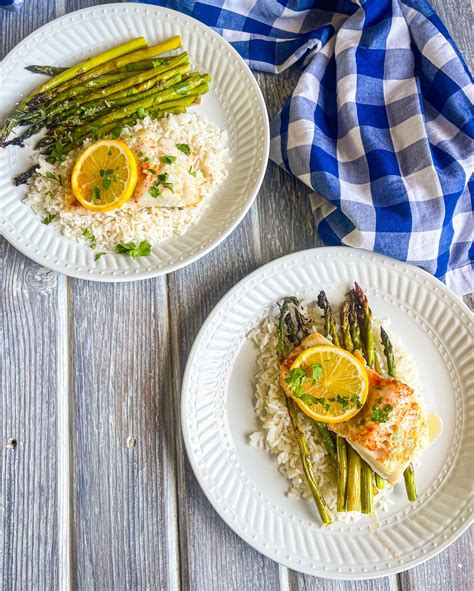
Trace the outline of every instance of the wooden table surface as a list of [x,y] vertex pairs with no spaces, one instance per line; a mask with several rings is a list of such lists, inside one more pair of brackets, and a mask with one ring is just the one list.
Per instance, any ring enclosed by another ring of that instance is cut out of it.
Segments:
[[[39,590],[71,589],[108,591],[157,589],[267,591],[457,590],[472,588],[469,532],[438,556],[420,566],[397,576],[358,582],[331,581],[298,574],[262,556],[233,533],[211,507],[195,479],[184,450],[179,424],[180,386],[186,360],[196,333],[216,303],[236,282],[261,265],[284,254],[319,244],[313,228],[307,188],[270,163],[256,202],[241,224],[224,243],[198,262],[165,277],[135,283],[103,284],[72,279],[38,266],[0,237],[1,300],[0,409],[0,589],[5,590]],[[71,0],[26,0],[23,10],[17,14],[0,11],[1,58],[32,31],[64,13],[102,2]],[[436,0],[434,4],[470,64],[470,0]],[[279,76],[257,74],[271,117],[294,86],[294,73]]]

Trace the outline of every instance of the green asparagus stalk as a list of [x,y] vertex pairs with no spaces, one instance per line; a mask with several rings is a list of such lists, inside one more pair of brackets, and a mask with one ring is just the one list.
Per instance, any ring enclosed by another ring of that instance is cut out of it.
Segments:
[[337,437],[337,450],[338,470],[337,493],[337,512],[344,512],[346,509],[346,501],[347,479],[348,466],[347,447],[345,439],[341,437]]
[[369,514],[373,513],[374,508],[373,491],[373,472],[369,465],[364,461],[362,461],[361,472],[361,512],[365,514]]
[[347,511],[361,511],[361,459],[355,450],[349,445],[347,446],[348,464],[347,474],[346,505]]
[[75,106],[77,106],[97,100],[119,98],[124,96],[128,96],[128,91],[134,88],[146,90],[150,88],[160,80],[167,80],[175,75],[175,67],[182,64],[189,64],[188,54],[184,53],[174,59],[174,63],[170,63],[155,69],[146,70],[130,76],[116,83],[97,90],[96,92],[83,94],[74,101]]
[[35,73],[50,76],[55,76],[67,70],[67,67],[59,67],[47,65],[30,65],[25,67],[25,69],[33,73]]
[[[289,414],[295,436],[298,444],[304,472],[314,500],[321,518],[324,525],[327,526],[333,522],[333,516],[322,495],[313,473],[310,454],[302,426],[299,420],[296,404],[289,396],[286,400]],[[278,354],[281,362],[285,357],[285,333],[287,338],[293,346],[297,346],[308,333],[307,321],[301,313],[299,309],[299,303],[297,299],[293,297],[286,297],[283,301],[280,307],[280,314],[278,326]]]
[[[60,86],[58,91],[61,92],[84,83],[85,81],[110,73],[128,65],[148,59],[179,47],[181,43],[181,38],[177,36],[169,39],[159,44],[132,52],[117,58],[106,62],[67,81]],[[54,90],[51,92],[47,91],[36,94],[35,99],[35,103],[47,101],[48,102],[56,98],[57,94]]]
[[413,465],[411,464],[404,470],[404,478],[405,486],[407,494],[409,501],[415,501],[418,496],[415,478],[414,469]]
[[340,346],[338,333],[336,323],[332,314],[332,310],[326,295],[324,291],[321,291],[319,294],[317,299],[318,305],[324,312],[324,328],[325,336],[331,339],[332,343],[336,346]]
[[158,108],[161,103],[169,102],[182,96],[189,96],[190,92],[200,86],[204,86],[203,90],[204,92],[208,85],[200,85],[198,80],[191,82],[181,83],[163,91],[160,91],[146,98],[135,101],[127,105],[119,107],[99,117],[94,121],[85,122],[84,125],[75,128],[69,135],[71,142],[79,138],[93,133],[95,128],[99,128],[105,125],[122,119],[140,110],[144,112],[151,108]]
[[338,465],[338,453],[335,439],[332,433],[329,431],[324,423],[317,421],[319,422],[315,422],[319,437],[328,454],[333,465],[337,471]]
[[37,98],[51,92],[56,88],[73,80],[80,80],[82,76],[86,76],[92,71],[96,71],[103,67],[103,64],[120,61],[120,57],[132,52],[137,53],[135,50],[146,47],[146,41],[143,37],[139,37],[100,54],[77,64],[58,74],[52,78],[28,95],[11,114],[0,129],[0,142],[1,144],[22,118],[17,116],[17,111],[23,111],[26,106],[31,104],[34,109],[33,103],[38,105]]
[[362,347],[360,329],[357,319],[357,313],[355,304],[352,301],[349,306],[349,312],[348,310],[349,317],[349,321],[351,337],[353,345],[353,351],[361,351]]
[[375,345],[375,340],[372,325],[372,312],[369,306],[367,297],[360,286],[359,286],[356,281],[354,290],[357,300],[359,317],[363,335],[365,342],[365,354],[367,365],[371,368],[376,368],[377,359]]

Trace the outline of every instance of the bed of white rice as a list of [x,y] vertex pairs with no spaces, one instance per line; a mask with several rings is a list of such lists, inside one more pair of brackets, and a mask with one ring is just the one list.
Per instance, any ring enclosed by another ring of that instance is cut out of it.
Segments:
[[[285,396],[279,384],[279,363],[277,353],[277,315],[269,314],[262,321],[256,330],[252,332],[251,337],[258,349],[257,370],[255,381],[255,411],[261,425],[260,429],[249,436],[250,444],[275,456],[280,473],[287,478],[289,483],[287,495],[291,497],[310,499],[311,493],[305,478],[298,448],[293,432],[286,405]],[[299,411],[300,420],[305,433],[311,456],[315,477],[328,504],[334,511],[336,503],[336,472],[319,438],[314,422]],[[413,360],[406,351],[399,337],[390,331],[388,321],[384,320],[383,325],[392,341],[397,370],[398,378],[415,389],[417,396],[421,401],[421,386]],[[304,302],[303,307],[304,314],[311,319],[314,329],[322,331],[321,311],[312,303]],[[394,487],[387,486],[384,490],[378,493],[375,498],[377,510],[386,510],[391,503],[389,496]],[[375,318],[375,338],[382,367],[385,371],[383,351],[379,337],[381,320]],[[351,519],[357,518],[357,514],[351,514]],[[344,518],[340,513],[339,518]]]
[[[195,222],[209,204],[210,198],[228,175],[230,160],[227,132],[219,128],[203,116],[190,112],[168,116],[159,120],[152,120],[147,117],[131,128],[125,128],[122,132],[121,137],[133,151],[136,132],[142,129],[153,132],[159,137],[169,138],[175,143],[187,143],[190,147],[199,191],[204,197],[198,205],[181,209],[174,209],[155,207],[140,209],[119,209],[103,214],[80,214],[63,211],[65,194],[70,191],[70,177],[74,163],[78,155],[92,140],[87,140],[82,148],[70,152],[63,161],[54,165],[47,163],[43,158],[40,162],[41,167],[29,183],[29,189],[25,201],[42,220],[53,213],[59,216],[51,223],[67,237],[75,241],[88,243],[82,234],[86,228],[94,235],[97,248],[113,250],[118,243],[149,241],[152,245],[178,235],[182,235],[191,224]],[[48,170],[63,180],[63,186],[54,180],[44,176]]]

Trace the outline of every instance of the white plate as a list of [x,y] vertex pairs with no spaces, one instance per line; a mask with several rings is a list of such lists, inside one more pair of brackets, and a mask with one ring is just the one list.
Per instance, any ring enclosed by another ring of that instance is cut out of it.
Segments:
[[11,147],[0,151],[0,231],[19,250],[40,264],[75,277],[104,281],[124,281],[147,278],[173,271],[198,259],[223,241],[239,223],[251,205],[261,184],[268,160],[269,130],[266,108],[259,88],[251,72],[233,48],[212,30],[194,19],[172,10],[130,3],[126,4],[111,4],[77,11],[55,20],[36,31],[19,44],[0,64],[0,104],[3,117],[12,110],[19,99],[42,82],[44,77],[31,74],[23,68],[32,63],[57,65],[72,64],[131,38],[143,35],[151,44],[179,33],[193,63],[212,75],[212,91],[203,97],[202,105],[192,109],[206,116],[220,127],[228,130],[233,161],[229,177],[213,199],[211,204],[199,221],[182,236],[171,239],[155,247],[151,256],[134,259],[110,253],[94,263],[94,252],[86,245],[80,245],[62,236],[50,226],[45,226],[29,207],[21,203],[26,187],[14,187],[13,177],[32,166],[32,148]]
[[[198,481],[215,509],[234,531],[263,554],[298,571],[322,577],[349,579],[377,577],[407,569],[431,557],[452,542],[470,523],[472,511],[472,474],[474,439],[474,406],[471,399],[474,380],[472,357],[472,315],[466,306],[442,284],[422,270],[380,255],[341,247],[315,249],[292,254],[267,264],[244,279],[221,300],[207,319],[194,343],[185,372],[182,395],[182,425],[187,451]],[[419,498],[414,504],[407,501],[403,485],[398,485],[392,496],[394,503],[386,513],[379,514],[377,528],[367,516],[354,523],[337,523],[324,530],[312,502],[286,498],[287,481],[278,473],[276,459],[248,445],[248,435],[259,428],[253,407],[253,384],[257,351],[248,338],[249,331],[255,328],[274,303],[285,295],[314,299],[320,289],[326,290],[330,301],[338,302],[355,279],[366,289],[375,316],[391,318],[391,328],[400,336],[419,369],[428,407],[441,415],[444,423],[443,435],[422,455],[422,465],[416,470]]]

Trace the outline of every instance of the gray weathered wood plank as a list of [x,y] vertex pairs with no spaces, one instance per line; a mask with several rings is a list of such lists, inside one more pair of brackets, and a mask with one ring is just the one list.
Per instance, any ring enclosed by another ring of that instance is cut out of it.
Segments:
[[[183,589],[224,591],[238,589],[243,591],[266,590],[270,591],[278,588],[278,565],[262,556],[243,541],[225,525],[204,496],[195,478],[184,451],[181,433],[177,429],[178,463],[178,483],[181,571]],[[175,388],[174,397],[176,408],[175,414],[179,417],[180,385],[185,363],[194,339],[202,323],[217,301],[239,280],[256,267],[258,258],[254,236],[255,230],[252,215],[247,215],[243,222],[234,233],[231,240],[227,240],[207,256],[196,263],[168,277],[170,308],[173,312],[171,325],[172,361]]]
[[[0,338],[0,379],[2,394],[0,402],[0,441],[1,445],[0,466],[0,588],[5,589],[54,589],[58,587],[60,567],[58,561],[58,502],[56,484],[56,466],[57,460],[56,427],[57,368],[61,363],[61,353],[55,345],[60,328],[57,322],[57,314],[59,294],[56,275],[27,259],[0,237],[0,273],[1,281],[0,304],[1,329]],[[55,17],[55,2],[47,1],[35,7],[27,5],[19,15],[0,10],[0,58],[4,57],[14,46],[32,31]]]
[[173,413],[168,328],[168,309],[165,278],[150,281],[120,284],[96,284],[72,280],[70,290],[70,310],[74,409],[73,462],[73,533],[75,554],[73,579],[77,589],[168,589],[172,591],[178,587],[178,572],[174,437],[179,430],[179,420]]
[[0,305],[1,328],[0,337],[0,379],[1,389],[0,412],[0,440],[1,444],[0,465],[1,480],[0,489],[0,588],[5,589],[57,589],[58,575],[57,552],[58,548],[57,521],[58,501],[56,491],[56,378],[59,353],[55,345],[61,327],[56,324],[56,312],[58,304],[57,276],[27,259],[0,237],[0,274],[1,278]]

